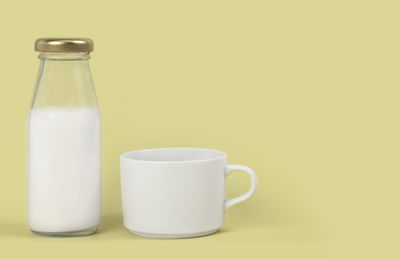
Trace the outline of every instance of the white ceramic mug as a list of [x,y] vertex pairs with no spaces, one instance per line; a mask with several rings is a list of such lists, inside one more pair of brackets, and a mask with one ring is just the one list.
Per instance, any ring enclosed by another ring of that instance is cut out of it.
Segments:
[[[181,238],[201,236],[211,234],[218,231],[223,223],[224,211],[233,205],[249,198],[255,191],[257,184],[256,174],[249,167],[241,165],[226,165],[226,154],[220,151],[197,148],[162,148],[133,151],[121,155],[121,178],[123,213],[123,219],[125,227],[134,234],[147,237],[162,238]],[[244,171],[251,177],[251,186],[248,192],[238,197],[229,200],[225,199],[225,187],[226,177],[233,171]]]

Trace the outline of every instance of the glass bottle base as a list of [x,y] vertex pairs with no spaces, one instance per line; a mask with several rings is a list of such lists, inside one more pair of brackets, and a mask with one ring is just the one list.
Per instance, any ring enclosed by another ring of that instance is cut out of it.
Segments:
[[85,236],[93,234],[97,231],[98,227],[99,226],[96,226],[88,229],[75,231],[61,232],[45,232],[33,230],[31,228],[31,232],[37,235],[49,237],[74,237]]

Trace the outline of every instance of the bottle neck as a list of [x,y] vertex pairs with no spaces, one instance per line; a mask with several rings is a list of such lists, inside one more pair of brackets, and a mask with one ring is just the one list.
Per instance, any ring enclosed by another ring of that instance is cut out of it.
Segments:
[[97,106],[97,102],[94,90],[89,64],[90,54],[86,52],[66,53],[43,52],[39,56],[41,62],[37,84],[34,99],[32,104],[32,108],[36,108],[50,106]]
[[86,60],[90,59],[90,53],[88,52],[69,52],[71,53],[63,52],[43,52],[37,57],[42,60],[47,60],[66,61],[71,61]]

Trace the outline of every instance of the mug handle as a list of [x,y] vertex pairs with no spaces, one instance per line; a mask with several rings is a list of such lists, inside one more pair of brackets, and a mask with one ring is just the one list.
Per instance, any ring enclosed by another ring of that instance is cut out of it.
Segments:
[[250,176],[251,181],[251,185],[249,191],[242,195],[231,199],[224,202],[224,208],[227,209],[234,205],[243,201],[249,198],[255,191],[258,183],[256,174],[255,173],[252,169],[246,166],[242,165],[227,165],[226,168],[225,175],[226,177],[232,173],[234,171],[242,171],[246,173]]

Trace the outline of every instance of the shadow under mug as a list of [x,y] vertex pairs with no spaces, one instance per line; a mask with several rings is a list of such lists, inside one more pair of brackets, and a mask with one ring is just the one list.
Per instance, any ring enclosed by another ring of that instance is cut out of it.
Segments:
[[[225,210],[235,204],[244,201],[254,193],[257,185],[257,177],[253,170],[243,165],[226,165],[226,153],[216,150],[196,148],[162,148],[156,149],[138,150],[121,154],[121,183],[123,210],[123,221],[126,228],[134,234],[147,237],[160,238],[183,238],[207,235],[217,232],[223,224]],[[248,192],[236,198],[226,200],[225,189],[226,177],[233,171],[238,170],[247,173],[251,179],[251,186]]]

